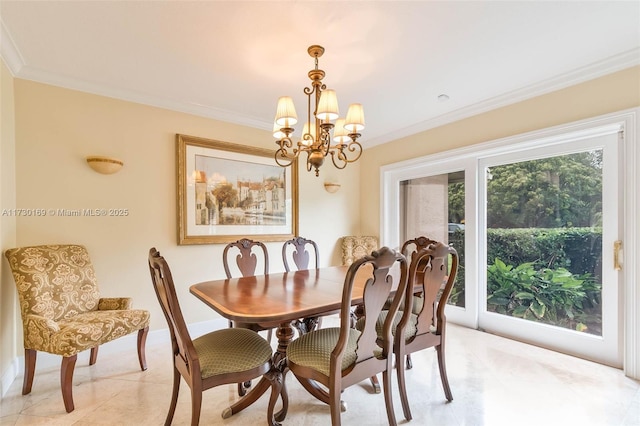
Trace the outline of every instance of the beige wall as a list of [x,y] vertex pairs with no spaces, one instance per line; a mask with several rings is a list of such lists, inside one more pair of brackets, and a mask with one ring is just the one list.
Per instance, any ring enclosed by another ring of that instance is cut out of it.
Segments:
[[[17,246],[56,243],[81,243],[87,246],[93,260],[103,296],[133,296],[135,307],[149,309],[152,314],[151,329],[167,328],[151,285],[147,264],[148,249],[155,245],[171,265],[179,296],[188,324],[219,317],[188,292],[189,285],[196,282],[224,277],[221,260],[223,245],[176,246],[176,150],[175,134],[179,133],[247,145],[275,148],[274,140],[269,132],[204,118],[22,80],[15,79],[16,114],[16,139],[17,205],[22,208],[67,209],[126,208],[131,213],[126,217],[44,217],[18,218],[17,223]],[[355,165],[340,172],[326,165],[319,178],[303,170],[300,174],[300,235],[316,240],[321,247],[321,265],[339,264],[338,238],[358,231],[359,210],[357,193],[359,188],[359,166]],[[99,175],[86,165],[85,156],[106,155],[122,159],[125,164],[121,171],[112,175]],[[268,243],[273,271],[283,271],[280,253],[281,243]],[[343,182],[341,190],[334,194],[327,193],[322,185],[326,176]]]
[[379,235],[380,229],[380,166],[448,150],[506,137],[635,107],[640,106],[640,67],[634,67],[613,74],[475,116],[365,150],[361,163],[361,181],[367,183],[366,191],[362,190],[361,201],[361,231],[366,234]]
[[[0,61],[0,200],[0,212],[9,209],[15,208],[15,122],[13,78],[3,61]],[[17,308],[14,284],[6,261],[3,256],[0,260],[0,380],[0,395],[4,394],[12,377],[15,366],[14,362],[17,351],[17,346],[15,337],[17,324]],[[16,221],[12,216],[0,215],[0,244],[4,247],[15,245],[16,237]]]

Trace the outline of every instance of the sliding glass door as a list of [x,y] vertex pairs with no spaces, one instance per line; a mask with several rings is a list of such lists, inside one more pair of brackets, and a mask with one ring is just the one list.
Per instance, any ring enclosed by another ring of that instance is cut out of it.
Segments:
[[481,186],[481,243],[484,247],[483,274],[479,315],[479,328],[615,365],[620,365],[619,338],[620,328],[618,272],[613,265],[613,251],[620,234],[619,214],[621,210],[618,183],[618,134],[611,134],[514,153],[491,156],[480,160]]
[[456,248],[461,258],[456,284],[446,311],[450,321],[618,367],[622,366],[622,276],[615,261],[622,234],[622,213],[623,195],[621,141],[618,123],[541,137],[434,155],[424,160],[383,167],[382,192],[383,202],[381,240],[384,245],[400,247],[405,240],[422,236],[446,242]]

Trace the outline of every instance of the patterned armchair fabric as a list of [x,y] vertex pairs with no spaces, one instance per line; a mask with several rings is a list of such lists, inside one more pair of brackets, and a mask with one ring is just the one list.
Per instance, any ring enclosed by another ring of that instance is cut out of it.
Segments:
[[138,356],[141,369],[146,371],[145,345],[149,322],[149,312],[145,310],[131,309],[131,298],[101,298],[94,270],[86,248],[80,245],[43,245],[10,249],[5,252],[17,287],[23,323],[25,358],[25,370],[22,394],[31,393],[35,367],[37,350],[62,356],[61,375],[61,388],[66,411],[73,412],[72,382],[74,366],[79,352],[91,349],[90,365],[95,363],[100,345],[138,330]]
[[32,349],[68,357],[149,326],[149,311],[130,309],[131,298],[115,298],[101,299],[93,267],[86,248],[79,245],[52,245],[9,249],[6,253],[17,286],[24,329],[24,349]]
[[373,251],[378,249],[378,239],[374,236],[346,236],[342,238],[342,261],[343,265],[349,266],[357,259],[369,254]]

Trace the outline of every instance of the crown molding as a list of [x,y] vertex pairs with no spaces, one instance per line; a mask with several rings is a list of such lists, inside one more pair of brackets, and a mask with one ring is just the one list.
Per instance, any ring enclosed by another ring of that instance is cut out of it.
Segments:
[[18,75],[25,65],[25,62],[14,41],[1,18],[0,19],[0,55],[14,77]]
[[580,83],[600,77],[634,66],[640,65],[640,48],[635,48],[558,76],[479,102],[404,128],[366,141],[366,147],[368,148],[422,132],[434,128],[470,117],[502,107],[566,88]]
[[270,129],[271,124],[251,116],[239,114],[235,112],[209,106],[194,103],[178,102],[133,91],[114,88],[109,86],[101,85],[41,70],[26,65],[16,77],[37,82],[107,97],[160,108],[199,116],[260,129]]

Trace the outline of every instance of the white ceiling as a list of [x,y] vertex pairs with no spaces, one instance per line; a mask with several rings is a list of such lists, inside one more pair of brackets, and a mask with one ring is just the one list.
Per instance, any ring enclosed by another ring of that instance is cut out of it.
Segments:
[[[327,49],[319,63],[326,72],[325,83],[337,91],[342,115],[350,103],[359,102],[364,105],[367,126],[361,139],[366,148],[461,118],[593,78],[640,63],[640,1],[410,1],[253,1],[0,1],[1,54],[15,76],[46,83],[271,130],[278,96],[293,95],[300,118],[306,115],[306,104],[302,89],[310,83],[306,73],[313,68],[313,59],[306,54],[308,45],[321,44]],[[437,98],[444,93],[451,98],[443,103]]]

